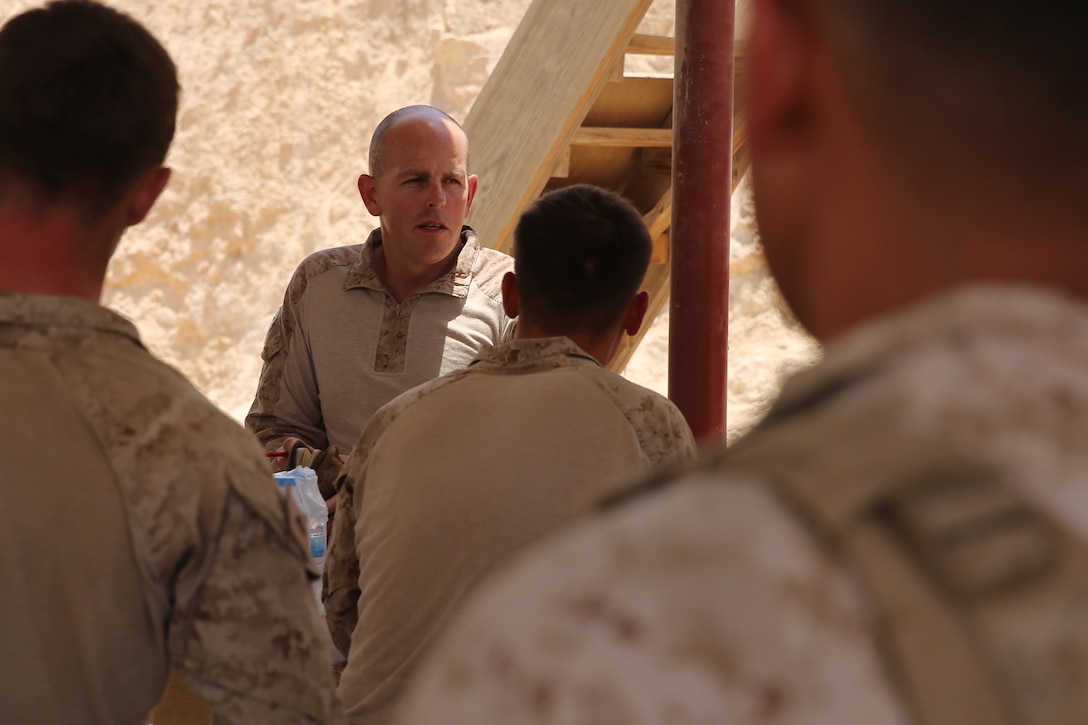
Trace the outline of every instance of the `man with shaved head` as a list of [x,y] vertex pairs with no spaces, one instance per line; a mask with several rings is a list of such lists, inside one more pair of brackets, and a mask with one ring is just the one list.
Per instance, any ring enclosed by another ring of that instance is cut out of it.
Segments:
[[529,555],[472,602],[423,670],[400,723],[770,724],[1071,725],[1088,722],[1088,111],[1087,4],[1047,0],[754,0],[745,106],[757,213],[768,262],[798,319],[827,346],[824,361],[791,379],[767,417],[745,438],[685,471],[660,476],[599,516]]
[[477,177],[468,172],[468,140],[460,126],[446,113],[428,106],[410,106],[393,112],[377,126],[370,146],[370,173],[359,176],[358,189],[366,208],[381,224],[364,243],[318,251],[302,262],[289,283],[283,303],[272,322],[262,355],[264,364],[257,393],[246,422],[267,449],[303,453],[315,450],[324,495],[331,496],[331,476],[321,470],[351,449],[373,413],[398,394],[469,363],[477,352],[506,338],[512,325],[502,310],[500,283],[513,262],[505,254],[479,246],[475,231],[465,223],[477,190]]

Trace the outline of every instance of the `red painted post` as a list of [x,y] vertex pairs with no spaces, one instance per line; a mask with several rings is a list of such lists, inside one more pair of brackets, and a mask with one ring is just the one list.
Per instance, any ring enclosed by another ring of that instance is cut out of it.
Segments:
[[670,276],[669,395],[683,413],[699,442],[723,441],[726,427],[729,261],[735,33],[735,0],[677,0],[677,51],[675,63]]

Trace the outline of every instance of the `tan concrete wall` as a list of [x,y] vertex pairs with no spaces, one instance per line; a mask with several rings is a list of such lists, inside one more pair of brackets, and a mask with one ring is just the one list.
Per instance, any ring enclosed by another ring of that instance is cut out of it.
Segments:
[[[355,179],[365,168],[368,138],[376,122],[390,110],[411,103],[431,103],[463,119],[528,5],[527,0],[114,0],[109,4],[138,18],[160,38],[178,65],[183,91],[178,133],[168,159],[175,172],[169,187],[146,223],[128,233],[111,265],[104,302],[136,321],[150,349],[182,370],[215,402],[237,417],[243,416],[255,388],[264,333],[294,266],[308,253],[324,247],[361,241],[374,225],[355,192]],[[734,261],[743,295],[734,294],[730,402],[734,409],[732,429],[745,426],[776,391],[778,368],[812,356],[811,342],[783,326],[773,291],[764,274],[749,210],[741,203]],[[653,335],[628,368],[639,381],[663,390],[667,321],[658,320]],[[657,0],[644,22],[643,32],[673,33],[672,0]],[[3,0],[0,21],[38,3],[27,0]],[[668,59],[639,59],[633,71],[669,70]]]

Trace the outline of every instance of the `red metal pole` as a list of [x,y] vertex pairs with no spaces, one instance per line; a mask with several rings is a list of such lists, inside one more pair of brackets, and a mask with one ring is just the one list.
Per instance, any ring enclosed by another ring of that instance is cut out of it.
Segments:
[[674,89],[674,131],[672,172],[670,333],[669,352],[669,394],[689,422],[697,441],[724,440],[726,426],[729,262],[734,70],[735,0],[677,0],[677,47]]

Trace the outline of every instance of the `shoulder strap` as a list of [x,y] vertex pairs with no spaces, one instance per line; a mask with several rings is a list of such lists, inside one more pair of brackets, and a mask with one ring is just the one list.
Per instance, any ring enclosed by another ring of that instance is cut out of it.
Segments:
[[[751,473],[771,482],[782,500],[798,513],[827,548],[844,558],[859,576],[879,616],[878,639],[890,674],[924,725],[1023,725],[1069,725],[1085,721],[1085,697],[1075,688],[1054,688],[1046,700],[1036,697],[1038,664],[1016,661],[1039,639],[1039,627],[1028,623],[1069,610],[1069,604],[1088,594],[1088,557],[1084,543],[1058,530],[1049,519],[1022,500],[994,471],[956,455],[946,446],[905,434],[893,435],[879,422],[895,420],[895,410],[825,405],[825,401],[780,413],[718,458],[715,469]],[[1069,628],[1080,636],[1087,634],[1078,623]]]

